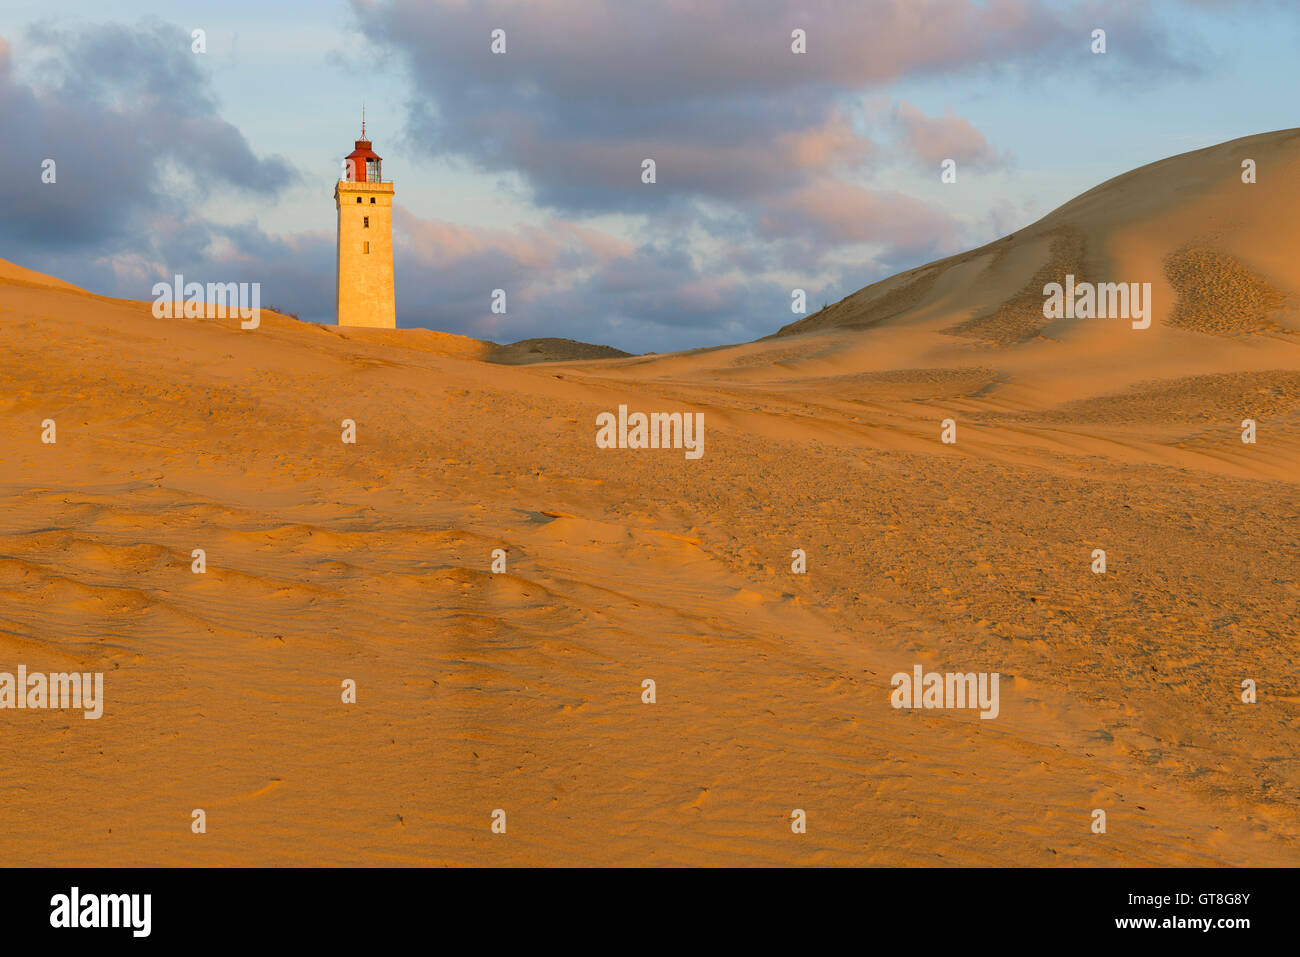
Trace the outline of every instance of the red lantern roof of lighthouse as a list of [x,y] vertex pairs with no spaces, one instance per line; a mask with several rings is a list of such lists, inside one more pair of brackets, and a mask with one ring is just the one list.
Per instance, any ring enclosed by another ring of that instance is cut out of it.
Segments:
[[355,148],[353,152],[348,155],[347,159],[382,159],[371,148],[372,144],[370,140],[360,139],[355,142]]
[[366,138],[364,106],[363,105],[361,132],[361,138],[355,141],[355,149],[346,158],[349,164],[349,169],[353,171],[353,179],[365,182],[368,178],[368,161],[374,159],[378,165],[383,159],[371,149],[372,143]]

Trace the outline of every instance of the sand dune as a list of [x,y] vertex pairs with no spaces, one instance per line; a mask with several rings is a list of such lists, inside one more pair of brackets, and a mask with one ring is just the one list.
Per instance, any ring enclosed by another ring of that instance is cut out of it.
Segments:
[[[22,864],[1295,864],[1300,862],[1300,662],[1297,657],[1300,358],[1296,315],[1300,132],[1285,130],[1175,157],[1101,185],[1011,238],[874,285],[766,341],[694,353],[515,367],[486,363],[481,342],[424,331],[335,330],[266,314],[255,332],[227,320],[153,319],[148,304],[103,299],[3,263],[1,268],[0,669],[105,671],[104,717],[56,711],[4,711],[0,834]],[[1041,281],[1068,267],[1081,278],[1154,283],[1154,323],[1144,331],[1111,320],[1043,321]],[[596,449],[595,415],[618,407],[705,413],[706,454]],[[1000,673],[1000,716],[891,708],[890,675],[913,668]],[[1240,183],[1240,158],[1257,159],[1259,183]],[[1241,679],[1259,682],[1259,703],[1240,702]],[[1257,419],[1258,443],[1241,443],[1241,419]],[[1108,811],[1107,834],[1090,833],[1092,809]],[[792,809],[808,811],[808,834],[791,833]],[[807,550],[808,574],[790,573],[794,548]],[[1092,549],[1107,550],[1107,574],[1091,574]],[[208,833],[190,833],[192,809],[207,811]],[[957,421],[957,444],[940,443],[942,419]],[[40,442],[43,419],[57,420],[57,444]],[[342,419],[357,422],[357,444],[340,442]],[[207,574],[191,573],[192,549],[206,550]],[[357,704],[340,703],[343,680],[357,681]],[[508,812],[506,835],[488,829],[496,808]],[[657,702],[641,703],[643,680],[656,682]],[[507,571],[492,573],[493,550],[506,550]]]
[[[1287,130],[1252,136],[1162,160],[1117,177],[1068,202],[1032,225],[983,247],[885,279],[780,330],[782,335],[829,329],[864,328],[901,321],[914,326],[933,316],[937,327],[957,316],[962,320],[944,329],[951,334],[1004,346],[1041,338],[1060,340],[1075,330],[1044,328],[1042,286],[1071,272],[1080,282],[1149,281],[1156,285],[1157,304],[1169,325],[1225,334],[1300,327],[1292,253],[1297,242],[1291,224],[1300,212],[1300,191],[1293,186],[1300,173],[1300,131]],[[1242,161],[1254,160],[1258,182],[1242,183]]]
[[512,365],[561,360],[578,360],[623,357],[630,354],[608,346],[591,344],[563,338],[533,338],[498,346],[487,355],[487,361]]

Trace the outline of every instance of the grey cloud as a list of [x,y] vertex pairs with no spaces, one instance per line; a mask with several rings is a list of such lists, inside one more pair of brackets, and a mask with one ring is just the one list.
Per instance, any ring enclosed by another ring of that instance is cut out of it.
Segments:
[[[1063,5],[1033,0],[869,0],[859,3],[722,0],[708,4],[631,5],[569,1],[534,6],[490,0],[480,3],[353,0],[358,22],[371,41],[406,64],[415,85],[410,104],[412,133],[429,153],[465,155],[488,169],[517,169],[533,184],[538,202],[575,212],[597,209],[644,210],[667,195],[708,196],[738,202],[805,184],[822,167],[782,148],[780,136],[815,135],[836,110],[837,98],[907,76],[956,75],[978,70],[1031,69],[1036,76],[1062,71],[1086,52],[1086,39],[1098,16],[1145,53],[1123,64],[1140,73],[1190,69],[1195,61],[1174,55],[1145,3],[1098,2]],[[660,162],[657,191],[639,189],[639,162],[647,155]],[[797,26],[808,32],[809,53],[797,57],[789,51],[790,30]],[[488,37],[494,28],[506,30],[508,53],[490,54]]]
[[[280,158],[257,158],[240,132],[220,117],[190,48],[189,35],[178,27],[149,22],[135,27],[101,24],[74,29],[44,25],[32,29],[23,51],[36,59],[37,89],[22,83],[13,72],[8,43],[0,47],[0,112],[5,118],[8,157],[12,164],[0,184],[0,199],[8,213],[0,223],[0,242],[56,251],[77,247],[103,255],[150,237],[149,221],[155,217],[183,219],[214,183],[271,196],[291,180],[291,168]],[[41,183],[42,162],[49,158],[57,163],[57,183]]]

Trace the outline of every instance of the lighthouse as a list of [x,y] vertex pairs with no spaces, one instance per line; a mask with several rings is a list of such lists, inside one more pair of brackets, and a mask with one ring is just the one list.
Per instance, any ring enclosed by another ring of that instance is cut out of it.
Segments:
[[335,196],[338,216],[336,292],[338,326],[396,328],[391,213],[394,190],[392,183],[382,180],[381,160],[366,137],[363,111],[361,137],[344,161],[343,178],[336,183]]

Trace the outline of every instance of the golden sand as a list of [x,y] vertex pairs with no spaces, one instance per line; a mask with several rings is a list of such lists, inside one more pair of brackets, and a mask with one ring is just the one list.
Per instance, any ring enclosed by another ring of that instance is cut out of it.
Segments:
[[[1099,187],[1003,242],[866,290],[792,333],[751,344],[679,355],[523,366],[486,364],[487,344],[427,331],[335,330],[267,314],[252,332],[234,320],[154,319],[148,303],[108,300],[0,263],[0,670],[105,672],[103,718],[59,711],[1,711],[0,836],[14,864],[82,864],[1300,864],[1300,664],[1297,653],[1300,494],[1299,132],[1250,138],[1155,164]],[[1154,283],[1155,322],[1145,331],[1114,320],[969,324],[983,316],[1016,316],[1062,235],[1078,236],[1081,276]],[[706,454],[595,448],[595,415],[619,407],[705,413]],[[891,708],[890,675],[914,667],[1001,674],[1000,715]],[[1195,321],[1220,280],[1239,290],[1248,275],[1274,292],[1251,305],[1268,323]],[[1216,262],[1182,306],[1164,264],[1190,245]],[[1241,157],[1258,160],[1259,184],[1239,183]],[[1240,421],[1257,419],[1258,443],[1242,444]],[[806,550],[808,573],[791,574],[791,550]],[[1240,701],[1244,678],[1258,682],[1258,704]],[[57,444],[39,441],[44,419],[57,420]],[[1090,572],[1093,549],[1107,551],[1107,574]],[[356,421],[356,445],[340,442],[341,420]],[[807,811],[807,834],[791,833],[793,809]],[[957,444],[939,442],[945,418],[957,423]],[[1090,832],[1095,808],[1107,810],[1107,833]],[[191,833],[192,810],[206,811],[207,833]],[[193,549],[206,551],[207,573],[191,573]],[[491,573],[493,549],[506,550],[507,572]],[[507,812],[506,834],[490,831],[493,810]],[[357,703],[340,702],[345,679],[357,682]]]

